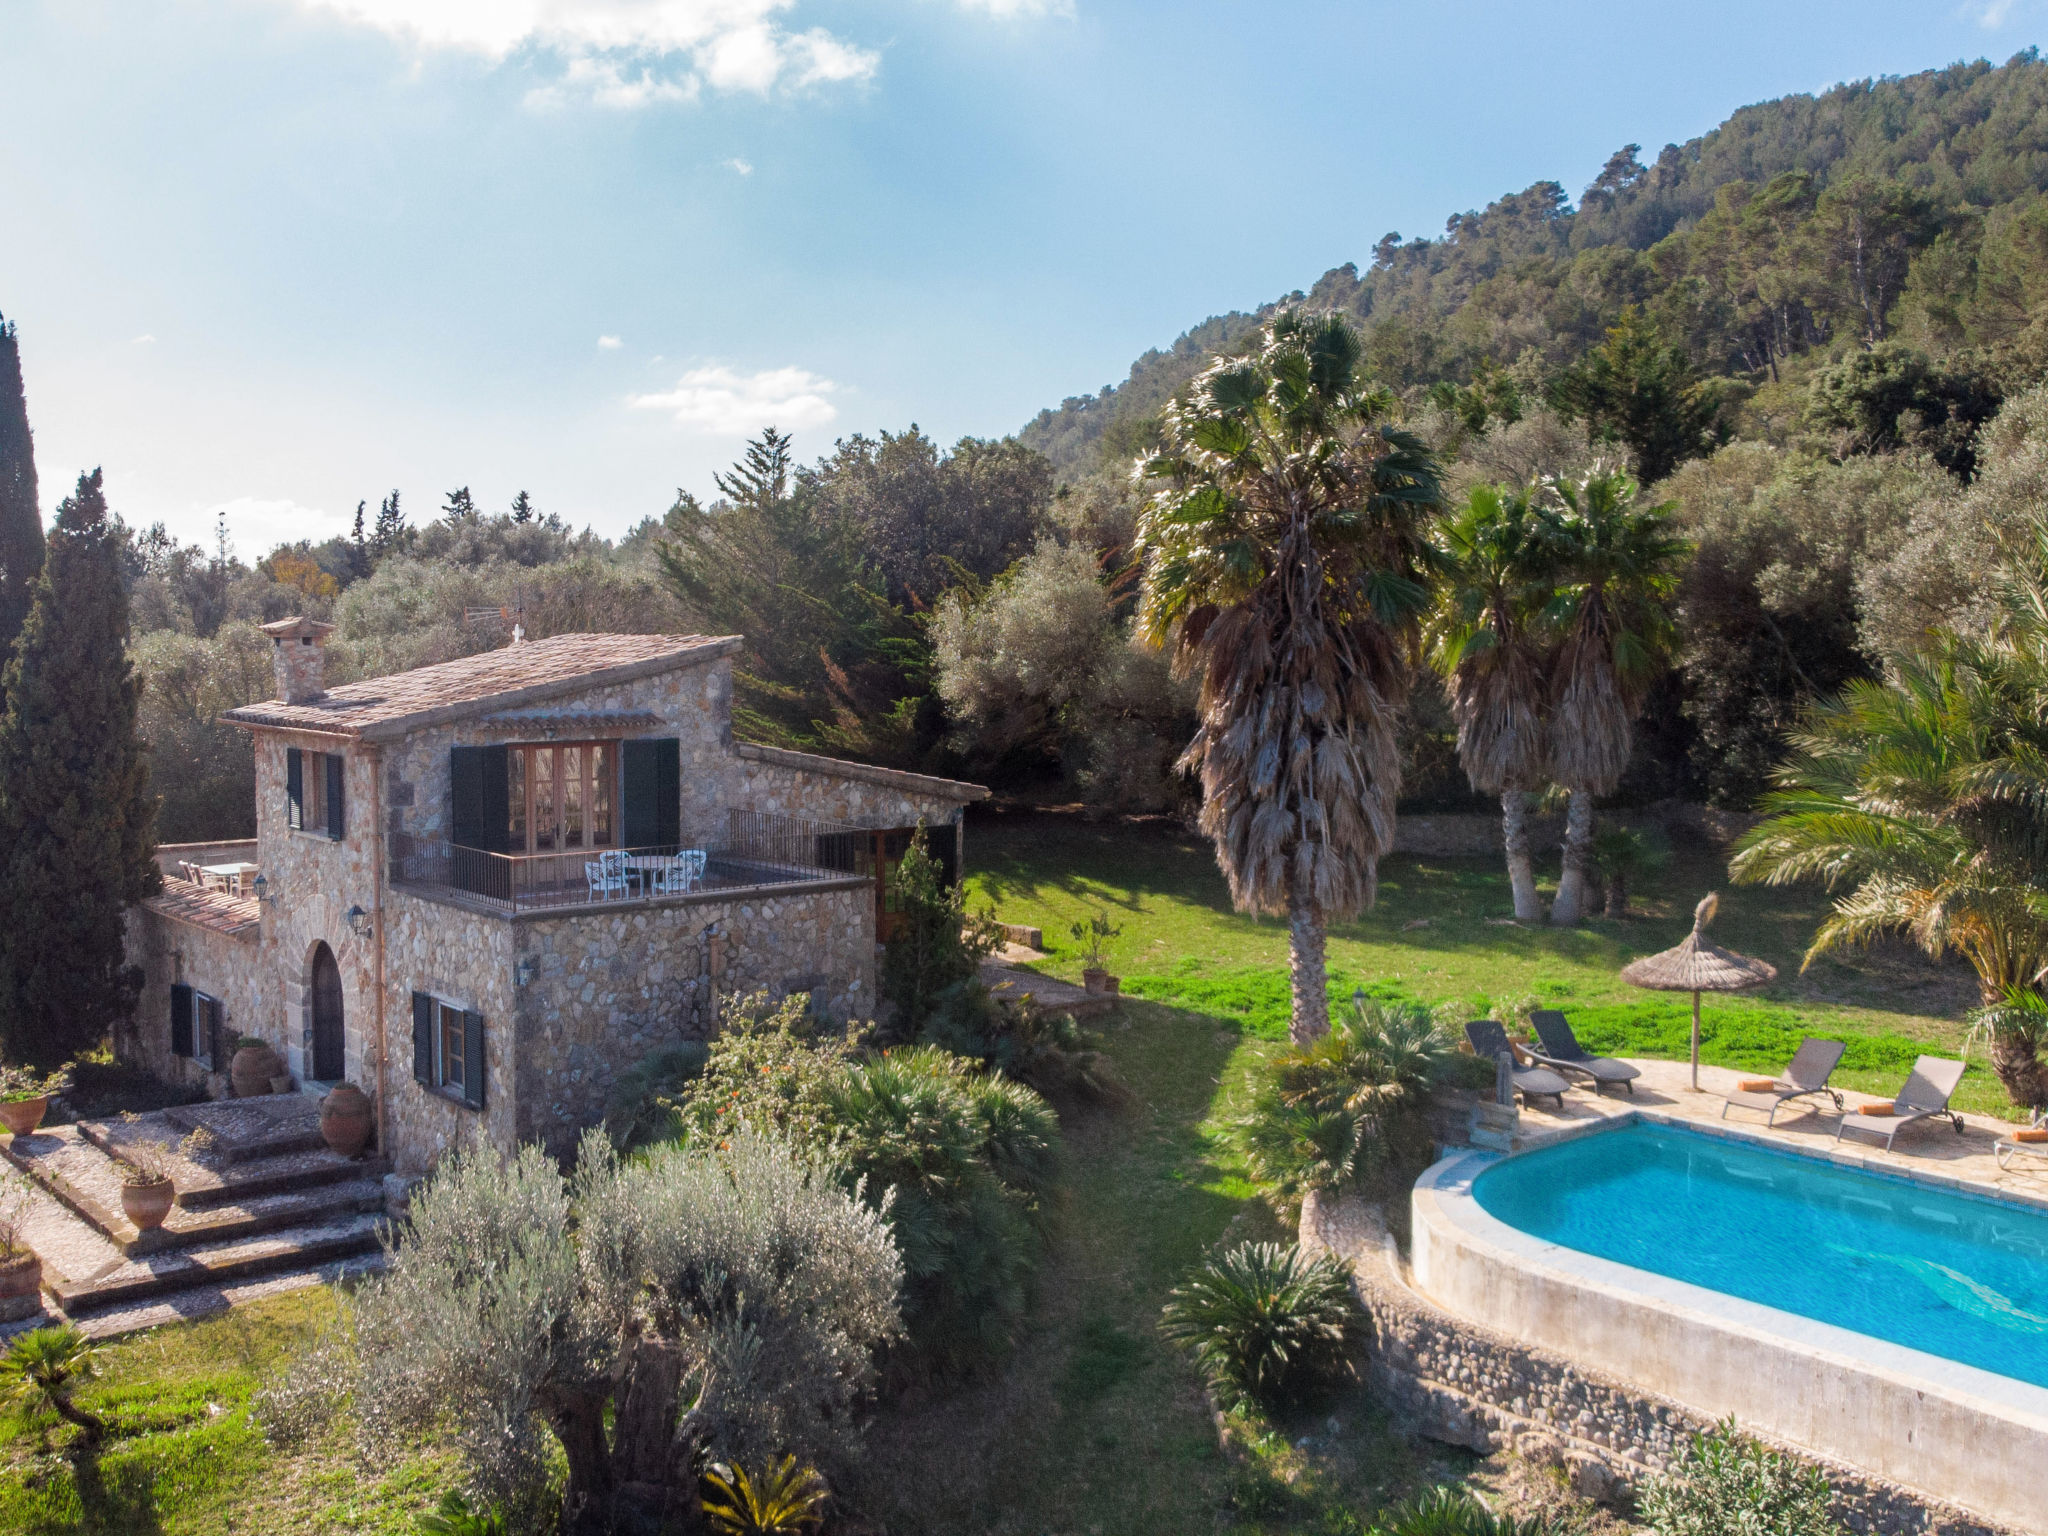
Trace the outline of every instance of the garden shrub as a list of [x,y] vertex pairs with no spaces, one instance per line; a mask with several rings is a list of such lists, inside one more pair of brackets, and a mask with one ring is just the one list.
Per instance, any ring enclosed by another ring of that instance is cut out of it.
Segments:
[[1371,1527],[1371,1536],[1548,1536],[1552,1526],[1540,1516],[1522,1518],[1492,1512],[1471,1493],[1440,1485],[1406,1502],[1382,1511]]
[[895,1009],[890,1028],[892,1039],[915,1039],[944,992],[976,977],[980,962],[1001,947],[1001,933],[987,913],[969,914],[963,886],[946,884],[939,863],[931,856],[924,826],[920,823],[895,873],[891,895],[896,929],[885,945],[880,981],[881,998]]
[[836,1153],[884,1209],[902,1252],[906,1272],[904,1310],[913,1356],[924,1365],[950,1371],[968,1371],[1008,1351],[1021,1324],[1060,1173],[1058,1120],[1044,1100],[1029,1088],[982,1072],[966,1060],[931,1046],[891,1052],[847,1068],[829,1090]]
[[627,1151],[675,1136],[680,1129],[678,1103],[683,1085],[700,1077],[709,1058],[709,1046],[692,1040],[657,1051],[619,1077],[607,1101],[604,1124],[614,1143]]
[[1310,1257],[1294,1244],[1246,1243],[1201,1265],[1172,1295],[1162,1314],[1161,1330],[1167,1338],[1187,1349],[1218,1398],[1228,1405],[1246,1401],[1268,1410],[1292,1406],[1347,1371],[1350,1352],[1363,1333],[1364,1315],[1352,1292],[1348,1270],[1329,1255]]
[[1843,1536],[1843,1529],[1829,1513],[1834,1495],[1823,1474],[1738,1432],[1732,1417],[1688,1443],[1668,1472],[1652,1479],[1638,1500],[1638,1511],[1658,1536]]
[[712,1149],[673,1143],[622,1161],[600,1131],[585,1136],[573,1182],[534,1146],[506,1160],[486,1149],[451,1152],[417,1194],[386,1271],[343,1300],[339,1323],[263,1392],[264,1424],[279,1437],[301,1434],[346,1409],[369,1454],[415,1448],[423,1436],[445,1431],[464,1468],[468,1494],[522,1527],[545,1519],[557,1453],[568,1463],[563,1527],[574,1532],[610,1529],[613,1495],[635,1485],[693,1489],[699,1453],[738,1457],[756,1464],[790,1451],[818,1465],[844,1469],[859,1447],[853,1409],[873,1377],[872,1352],[898,1334],[902,1264],[882,1218],[839,1188],[837,1169],[742,1130]]
[[1044,1008],[1028,995],[1019,999],[998,998],[977,979],[969,979],[943,991],[917,1035],[918,1040],[973,1059],[1052,1098],[1062,1100],[1081,1099],[1100,1104],[1120,1104],[1128,1101],[1129,1091],[1099,1047],[1098,1038],[1069,1015]]
[[1449,1037],[1421,1003],[1370,998],[1358,992],[1327,1035],[1305,1045],[1283,1047],[1256,1070],[1251,1108],[1238,1124],[1238,1136],[1256,1179],[1283,1196],[1354,1187],[1388,1164],[1414,1160],[1429,1151],[1429,1131],[1423,1115],[1434,1083],[1460,1077],[1463,1067]]

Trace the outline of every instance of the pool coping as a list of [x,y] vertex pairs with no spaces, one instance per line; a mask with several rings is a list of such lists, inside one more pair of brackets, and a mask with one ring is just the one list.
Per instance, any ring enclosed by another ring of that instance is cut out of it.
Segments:
[[[1730,1413],[1752,1428],[2026,1529],[2048,1529],[2048,1490],[2018,1489],[1978,1454],[1999,1445],[2028,1468],[2048,1463],[2048,1388],[1557,1244],[1514,1228],[1480,1208],[1471,1188],[1481,1173],[1505,1160],[1503,1153],[1468,1149],[1443,1158],[1419,1178],[1411,1195],[1414,1287],[1432,1302],[1527,1342],[1540,1344],[1718,1418]],[[1895,1168],[1809,1154],[1742,1126],[1714,1125],[1641,1109],[1565,1130],[1509,1157],[1642,1122],[1737,1142],[1902,1182],[2035,1209],[2048,1202],[1952,1176],[1917,1178]]]

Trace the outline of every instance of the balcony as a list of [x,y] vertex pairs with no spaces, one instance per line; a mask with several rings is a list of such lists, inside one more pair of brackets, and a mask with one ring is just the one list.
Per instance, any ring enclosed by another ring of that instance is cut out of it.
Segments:
[[710,843],[568,850],[517,855],[447,844],[428,879],[403,882],[424,894],[509,914],[538,911],[594,909],[873,876],[873,834],[840,823],[738,810],[729,813],[724,837]]

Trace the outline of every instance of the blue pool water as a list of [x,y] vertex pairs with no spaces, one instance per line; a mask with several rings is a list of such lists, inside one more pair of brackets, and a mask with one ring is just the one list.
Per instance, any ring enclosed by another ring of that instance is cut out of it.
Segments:
[[1553,1243],[2048,1388],[2048,1213],[1904,1182],[1687,1131],[1642,1122],[1505,1159],[1476,1178],[1472,1194],[1485,1211],[1512,1227]]

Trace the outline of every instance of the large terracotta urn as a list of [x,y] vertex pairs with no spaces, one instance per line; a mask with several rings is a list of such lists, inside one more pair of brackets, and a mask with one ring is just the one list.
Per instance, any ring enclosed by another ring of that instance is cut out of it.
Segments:
[[39,1126],[47,1110],[49,1099],[46,1095],[37,1097],[0,1102],[0,1124],[14,1137],[31,1135]]
[[238,1049],[231,1060],[229,1076],[234,1097],[244,1098],[270,1094],[274,1079],[287,1072],[286,1064],[276,1051],[265,1042],[249,1042]]
[[30,1316],[40,1309],[39,1295],[42,1277],[42,1266],[39,1256],[24,1246],[11,1251],[0,1249],[0,1321],[13,1321]]
[[361,1153],[369,1141],[374,1121],[372,1102],[366,1094],[354,1084],[344,1082],[328,1092],[321,1100],[319,1118],[321,1134],[330,1148],[341,1156],[353,1158]]
[[148,1231],[162,1226],[175,1202],[175,1184],[169,1177],[147,1182],[124,1182],[121,1189],[121,1201],[124,1213],[138,1231]]

